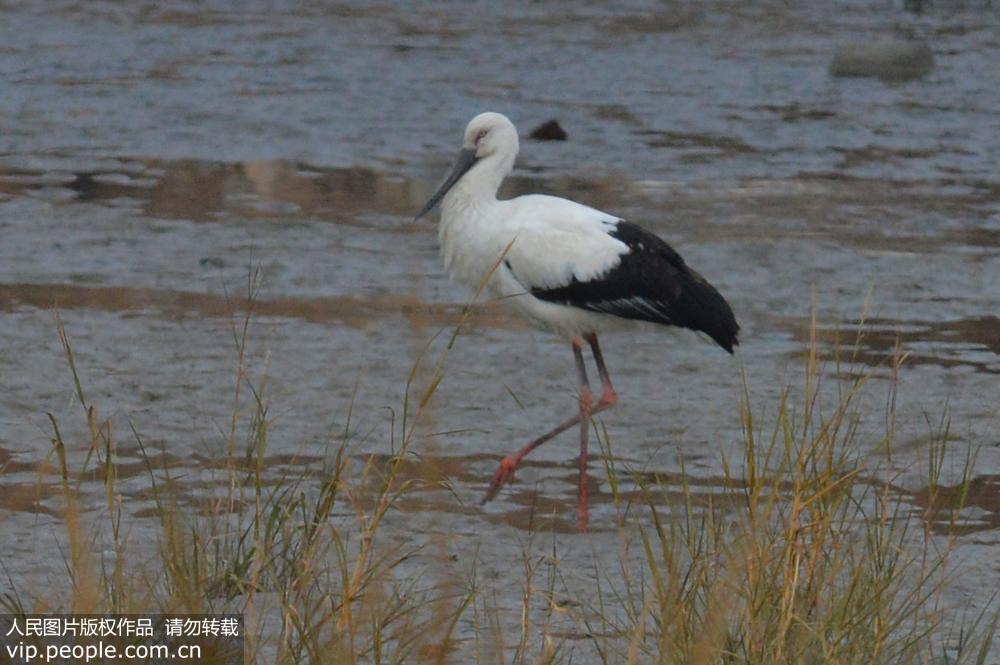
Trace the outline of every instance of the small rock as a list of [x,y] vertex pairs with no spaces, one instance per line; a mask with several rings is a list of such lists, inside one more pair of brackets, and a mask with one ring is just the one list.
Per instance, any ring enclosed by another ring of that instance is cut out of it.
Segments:
[[205,257],[200,260],[200,265],[205,268],[222,268],[226,266],[224,260],[218,257]]
[[923,76],[930,72],[934,63],[933,53],[928,45],[922,41],[899,39],[885,39],[874,43],[858,43],[842,46],[835,53],[830,66],[830,75],[846,77],[875,77],[885,80],[907,80]]
[[555,119],[546,122],[535,128],[530,134],[530,138],[537,140],[554,140],[563,141],[567,140],[567,134]]

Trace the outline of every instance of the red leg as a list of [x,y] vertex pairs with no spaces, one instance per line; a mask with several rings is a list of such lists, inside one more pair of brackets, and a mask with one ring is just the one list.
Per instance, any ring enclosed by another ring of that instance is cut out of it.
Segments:
[[[555,428],[533,440],[513,454],[501,459],[500,467],[493,479],[481,503],[484,504],[494,498],[504,484],[513,479],[515,471],[524,457],[538,447],[581,421],[582,411],[566,420]],[[578,373],[583,372],[582,341],[578,337],[572,341],[574,354],[577,362]]]
[[596,334],[589,333],[584,336],[590,345],[598,370],[600,379],[602,383],[602,396],[598,403],[594,408],[593,414],[615,405],[618,401],[618,396],[612,384],[604,362],[603,355],[599,346]]
[[579,389],[580,445],[578,491],[578,506],[577,511],[579,532],[586,532],[588,525],[588,488],[586,478],[588,455],[588,442],[589,430],[593,408],[593,396],[587,377],[581,349],[582,345],[574,341],[574,354],[578,373]]
[[581,531],[587,531],[588,511],[588,492],[586,482],[587,453],[590,421],[592,416],[616,404],[618,400],[617,394],[610,380],[597,339],[596,334],[590,333],[583,335],[591,347],[602,384],[602,397],[595,405],[586,375],[582,352],[582,342],[579,338],[573,339],[573,349],[577,367],[580,392],[578,413],[565,421],[552,430],[530,442],[515,453],[504,458],[482,501],[484,504],[494,498],[504,484],[513,479],[515,471],[524,457],[539,446],[575,425],[580,424],[580,445],[578,499],[578,521]]

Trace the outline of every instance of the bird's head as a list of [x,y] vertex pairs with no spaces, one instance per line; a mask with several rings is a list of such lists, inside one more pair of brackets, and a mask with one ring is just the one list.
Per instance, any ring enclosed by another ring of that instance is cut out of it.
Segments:
[[502,114],[494,112],[484,112],[474,117],[467,126],[464,134],[463,149],[473,152],[478,160],[500,153],[507,154],[516,154],[518,149],[518,135],[512,122]]
[[494,112],[484,112],[474,117],[467,126],[464,135],[462,148],[448,176],[416,216],[416,221],[428,213],[466,173],[470,171],[477,163],[484,162],[490,164],[489,173],[494,176],[496,187],[509,172],[519,148],[517,131],[512,122],[502,114]]

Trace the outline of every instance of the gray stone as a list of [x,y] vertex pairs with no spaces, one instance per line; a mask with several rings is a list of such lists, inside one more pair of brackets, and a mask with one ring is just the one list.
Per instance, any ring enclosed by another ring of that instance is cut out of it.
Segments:
[[933,53],[928,45],[922,41],[892,38],[870,43],[855,43],[842,46],[835,53],[830,66],[830,72],[833,76],[854,77],[875,77],[885,80],[906,80],[921,77],[930,72],[934,63]]

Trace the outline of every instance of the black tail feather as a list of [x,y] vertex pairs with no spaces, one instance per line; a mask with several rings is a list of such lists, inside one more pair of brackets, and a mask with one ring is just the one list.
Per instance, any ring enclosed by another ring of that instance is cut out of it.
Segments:
[[610,235],[628,245],[629,251],[622,256],[618,265],[596,279],[580,282],[574,278],[570,284],[557,288],[532,290],[532,294],[541,299],[634,320],[641,320],[687,328],[705,333],[730,354],[738,343],[737,335],[740,329],[730,306],[720,293],[698,273],[687,266],[681,256],[659,237],[634,224],[619,220]]

